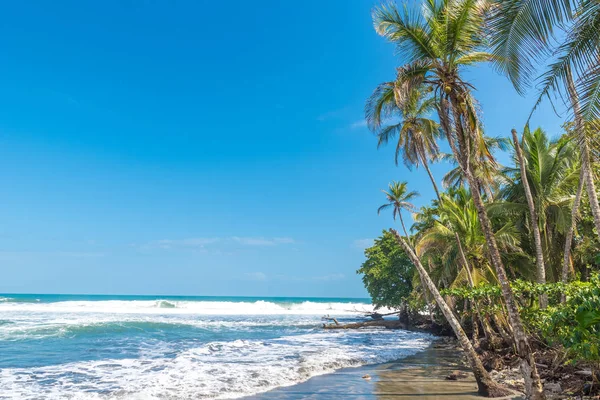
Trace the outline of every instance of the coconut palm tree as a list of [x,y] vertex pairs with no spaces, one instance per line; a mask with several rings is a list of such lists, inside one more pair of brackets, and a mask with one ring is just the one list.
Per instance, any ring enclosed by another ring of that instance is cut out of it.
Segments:
[[[495,274],[488,260],[485,240],[471,196],[467,189],[462,188],[457,190],[442,194],[442,201],[437,211],[440,218],[421,234],[416,246],[417,255],[423,256],[432,256],[441,261],[438,266],[441,271],[447,275],[446,280],[451,282],[450,287],[454,287],[466,285],[472,287],[484,282],[498,283]],[[513,227],[511,223],[507,223],[495,233],[500,246],[505,249],[507,256],[522,252],[518,246],[518,233]],[[475,307],[476,313],[484,329],[485,336],[494,344],[496,336],[486,317]]]
[[[541,65],[548,59],[554,60],[540,77],[541,81],[539,95],[534,110],[546,96],[549,100],[552,93],[557,94],[568,99],[575,123],[575,131],[581,155],[581,176],[584,180],[597,232],[600,237],[600,206],[592,173],[591,140],[600,127],[600,69],[598,61],[600,57],[600,3],[596,1],[585,1],[557,0],[550,1],[528,0],[494,0],[489,22],[491,42],[496,66],[508,76],[519,93],[524,93],[539,72],[536,66]],[[557,44],[556,38],[561,38]]]
[[[423,283],[434,298],[438,306],[452,328],[462,347],[469,361],[478,385],[479,394],[489,397],[498,397],[507,395],[508,393],[505,389],[495,383],[489,375],[459,322],[454,315],[451,309],[441,296],[436,286],[423,266],[419,258],[416,254],[412,246],[407,242],[408,236],[405,230],[406,239],[400,235],[393,229],[389,229],[404,250],[416,268],[420,278]],[[394,220],[398,214],[401,218],[401,211],[406,203],[406,182],[398,183],[392,181],[389,192],[383,191],[386,195],[388,202],[378,209],[378,214],[385,209],[392,208],[392,213]],[[400,196],[389,196],[396,191]],[[391,188],[402,188],[397,190]]]
[[[561,281],[565,284],[567,284],[569,279],[569,268],[571,260],[571,249],[580,204],[583,190],[585,174],[584,169],[580,168],[579,185],[578,183],[576,194],[571,207],[571,221],[566,236],[564,248],[563,265],[561,276]],[[563,292],[561,295],[561,302],[566,303],[566,296]]]
[[439,200],[439,190],[428,164],[437,158],[439,151],[436,139],[440,138],[439,124],[427,117],[435,108],[435,100],[422,89],[416,88],[402,101],[395,96],[396,90],[395,81],[380,83],[366,103],[365,114],[368,126],[378,137],[378,147],[388,144],[392,140],[397,137],[395,157],[396,166],[401,153],[405,165],[409,168],[423,166],[428,174],[436,194]]
[[[557,281],[561,275],[562,253],[565,236],[571,224],[571,211],[573,191],[576,186],[580,171],[574,147],[570,140],[550,141],[546,133],[539,128],[534,131],[527,129],[523,132],[522,149],[522,156],[525,174],[521,168],[505,168],[502,173],[505,183],[498,196],[504,199],[489,206],[489,212],[493,215],[504,214],[511,218],[516,227],[523,232],[522,248],[534,251],[538,244],[529,240],[534,229],[528,197],[523,178],[525,176],[530,190],[531,201],[536,212],[537,229],[540,234],[540,246],[545,262],[545,272],[551,281]],[[519,157],[515,153],[515,161]]]
[[402,216],[402,210],[406,210],[410,212],[416,211],[416,207],[410,202],[415,198],[419,196],[419,193],[415,191],[408,191],[407,182],[402,182],[392,181],[389,185],[388,190],[381,190],[385,194],[388,202],[379,207],[377,211],[379,215],[384,210],[391,208],[394,221],[397,217],[400,221],[405,235],[408,239],[408,234]]
[[[516,130],[512,129],[511,133],[512,133],[517,159],[521,174],[521,183],[524,190],[530,216],[530,223],[532,230],[535,244],[535,248],[537,272],[537,283],[542,284],[546,284],[546,268],[544,263],[544,259],[540,231],[538,223],[538,216],[529,184],[528,180],[526,167]],[[548,299],[546,294],[540,294],[539,299],[540,308],[545,309],[548,305]]]
[[[430,88],[436,99],[440,124],[460,168],[469,184],[492,264],[496,272],[506,306],[521,364],[521,369],[528,397],[534,399],[545,399],[544,393],[531,348],[508,280],[499,249],[480,191],[482,187],[479,173],[482,163],[495,162],[485,147],[476,102],[471,93],[472,85],[462,78],[464,68],[478,63],[492,60],[495,56],[485,51],[483,26],[489,3],[483,0],[448,0],[442,1],[428,0],[423,3],[423,12],[411,11],[406,5],[402,12],[394,5],[383,6],[375,9],[373,17],[376,31],[396,45],[404,63],[397,71],[397,96],[402,103],[413,88],[425,86]],[[483,162],[477,154],[487,155]]]
[[[439,255],[441,262],[439,266],[447,276],[447,280],[454,286],[466,284],[473,286],[483,282],[497,283],[497,278],[487,256],[486,243],[470,191],[465,188],[442,193],[442,201],[436,210],[437,218],[432,224],[421,232],[416,243],[416,253],[422,257],[431,254]],[[519,248],[519,233],[509,221],[494,233],[499,244],[508,253],[521,252]],[[461,261],[457,266],[456,260]],[[459,240],[454,239],[458,236]]]

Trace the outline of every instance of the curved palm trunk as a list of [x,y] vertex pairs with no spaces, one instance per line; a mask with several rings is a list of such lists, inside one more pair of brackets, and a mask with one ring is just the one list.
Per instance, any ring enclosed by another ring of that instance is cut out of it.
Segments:
[[581,108],[572,75],[570,70],[566,75],[567,85],[568,90],[573,109],[574,115],[576,133],[581,153],[581,167],[585,172],[585,179],[586,189],[590,203],[591,208],[597,233],[600,238],[600,204],[599,204],[592,172],[589,147],[585,132],[585,125],[581,115]]
[[[562,281],[565,285],[568,282],[571,248],[575,228],[577,219],[578,211],[580,205],[585,177],[585,170],[581,168],[578,187],[571,211],[571,222],[566,236],[564,252],[564,256],[562,272]],[[561,296],[561,302],[563,303],[567,300],[564,292]]]
[[[516,130],[512,129],[511,131],[520,168],[522,185],[523,185],[528,205],[530,216],[530,220],[534,239],[536,254],[537,280],[539,284],[546,284],[546,275],[544,261],[542,244],[538,222],[539,219],[535,207],[533,198],[527,177],[527,172]],[[548,303],[548,298],[546,294],[540,294],[539,300],[540,306],[543,309],[547,307]]]
[[507,395],[508,391],[493,381],[487,372],[463,329],[450,308],[444,300],[413,250],[405,240],[393,228],[390,231],[407,254],[430,291],[434,297],[438,306],[444,315],[454,332],[466,355],[478,385],[478,393],[487,397],[498,397]]
[[[451,147],[458,162],[469,184],[474,202],[489,252],[491,262],[496,272],[506,306],[510,324],[512,328],[518,355],[520,359],[520,364],[528,399],[541,400],[546,399],[542,384],[537,369],[534,356],[522,323],[513,293],[508,280],[487,212],[480,194],[480,186],[473,173],[468,150],[464,151],[467,146],[459,138],[465,138],[462,123],[458,97],[454,94],[451,98],[451,104],[459,147],[458,149],[455,143],[451,143]],[[449,142],[453,142],[454,138],[451,132],[445,131],[450,133],[448,137]],[[440,121],[445,117],[441,116]]]

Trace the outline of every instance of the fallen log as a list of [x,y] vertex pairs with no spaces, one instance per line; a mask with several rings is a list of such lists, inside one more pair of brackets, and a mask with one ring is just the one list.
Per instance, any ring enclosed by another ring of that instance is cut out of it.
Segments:
[[380,320],[376,320],[343,324],[323,324],[323,329],[354,329],[370,327],[384,327],[388,329],[407,329],[407,325],[401,321],[397,320],[386,320],[382,319]]
[[321,319],[323,320],[332,321],[336,324],[334,325],[339,325],[339,323],[336,318],[329,317],[328,314],[327,316],[323,316]]

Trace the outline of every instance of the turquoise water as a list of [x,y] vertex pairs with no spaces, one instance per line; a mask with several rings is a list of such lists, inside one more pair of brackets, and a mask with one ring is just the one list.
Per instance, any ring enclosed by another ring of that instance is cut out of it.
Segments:
[[193,398],[237,398],[304,381],[312,376],[335,371],[340,368],[390,361],[416,352],[427,346],[431,339],[428,335],[399,331],[380,330],[350,331],[326,331],[321,329],[321,316],[330,315],[344,321],[355,321],[362,311],[373,310],[368,299],[153,296],[49,295],[0,294],[0,399],[170,399]]

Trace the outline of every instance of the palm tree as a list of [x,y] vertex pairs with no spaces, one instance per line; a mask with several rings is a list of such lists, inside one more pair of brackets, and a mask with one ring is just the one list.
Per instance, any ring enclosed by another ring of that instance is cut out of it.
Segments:
[[[471,286],[484,282],[498,282],[487,256],[486,243],[470,191],[464,188],[441,194],[442,200],[436,210],[437,219],[420,233],[416,245],[416,251],[419,256],[439,255],[440,266],[451,286],[458,286],[466,283]],[[519,233],[511,222],[507,222],[494,233],[501,248],[506,249],[505,257],[519,251]],[[455,261],[460,260],[459,266]],[[458,236],[460,240],[454,240]]]
[[[592,172],[591,149],[590,138],[598,131],[600,112],[600,68],[598,62],[600,58],[600,42],[598,34],[600,27],[600,3],[596,1],[587,1],[555,0],[551,1],[527,0],[495,0],[489,23],[495,63],[509,78],[519,93],[524,93],[537,73],[536,65],[541,64],[549,58],[554,60],[541,76],[541,87],[534,111],[543,99],[555,93],[568,98],[575,123],[575,131],[581,154],[581,176],[584,180],[597,232],[600,237],[600,208]],[[557,36],[561,38],[561,42],[555,46]],[[562,30],[562,34],[555,33]]]
[[[532,228],[535,246],[537,273],[537,282],[541,284],[546,284],[546,272],[545,268],[541,237],[538,222],[539,219],[537,214],[527,176],[527,172],[516,130],[512,129],[511,133],[512,133],[515,149],[521,174],[521,182],[524,189],[530,215],[530,224]],[[548,304],[548,299],[546,294],[540,294],[539,298],[540,308],[546,308]]]
[[[507,391],[493,381],[485,369],[480,359],[459,322],[454,315],[451,309],[441,296],[436,286],[421,263],[413,248],[407,243],[408,237],[405,229],[406,239],[400,235],[393,229],[389,229],[404,250],[416,268],[422,282],[433,296],[438,306],[449,323],[462,346],[468,359],[477,382],[480,394],[489,397],[498,397],[508,395]],[[394,220],[398,214],[401,219],[401,210],[405,208],[407,194],[406,182],[398,183],[392,181],[389,192],[383,191],[386,195],[388,202],[378,209],[378,214],[383,210],[391,207]],[[409,192],[411,198],[416,196],[416,192]]]
[[521,369],[528,397],[535,399],[545,398],[533,354],[505,270],[480,191],[482,187],[479,177],[482,161],[478,154],[486,154],[485,164],[494,160],[485,147],[475,100],[471,93],[472,85],[462,79],[462,71],[468,66],[493,59],[493,55],[485,52],[483,30],[488,4],[486,0],[448,0],[442,1],[426,0],[421,13],[409,10],[406,5],[402,13],[393,5],[376,8],[374,12],[374,23],[377,32],[396,44],[405,64],[397,70],[396,84],[399,100],[404,101],[412,89],[425,85],[431,89],[436,99],[440,124],[447,138],[453,154],[469,184],[491,260],[501,287],[521,364]]
[[478,393],[483,396],[490,397],[501,397],[510,394],[507,390],[503,388],[493,381],[484,367],[480,359],[459,322],[450,308],[441,295],[433,281],[431,279],[414,250],[396,230],[390,228],[390,231],[410,258],[427,288],[432,294],[438,306],[454,332],[466,355],[476,380],[478,387]]
[[408,235],[402,216],[402,210],[406,210],[410,212],[416,211],[416,207],[410,202],[420,194],[415,191],[408,191],[407,186],[407,182],[402,182],[392,181],[389,186],[387,191],[383,190],[382,191],[386,196],[388,203],[384,204],[378,208],[378,214],[391,207],[394,220],[398,217],[401,223],[405,235],[408,239]]
[[[472,287],[484,282],[489,283],[498,283],[495,274],[488,260],[485,238],[481,230],[477,212],[472,201],[472,197],[467,189],[461,188],[441,195],[443,200],[437,210],[438,218],[435,222],[423,230],[416,245],[416,251],[418,255],[439,260],[438,267],[439,272],[445,275],[445,281],[451,282],[449,286],[454,287],[465,285]],[[495,234],[497,241],[503,250],[503,257],[514,259],[515,255],[522,255],[522,251],[518,246],[518,233],[509,221],[503,225]],[[496,336],[487,320],[487,316],[481,315],[480,311],[476,309],[476,313],[482,324],[487,337],[493,345]],[[456,263],[457,258],[461,263]]]
[[[565,241],[564,251],[563,266],[561,276],[561,280],[564,284],[568,284],[569,274],[569,268],[571,256],[571,247],[573,239],[575,227],[578,216],[578,212],[583,190],[585,169],[580,169],[580,173],[579,182],[571,210],[571,222],[569,226]],[[563,292],[561,295],[561,302],[566,303],[566,296]]]
[[[439,150],[436,139],[440,136],[439,124],[427,117],[435,108],[435,100],[430,96],[426,96],[424,90],[414,89],[404,101],[397,101],[395,81],[380,83],[366,103],[365,113],[368,126],[378,136],[378,148],[397,137],[395,157],[396,166],[401,152],[405,166],[409,168],[423,166],[428,174],[436,194],[439,200],[439,191],[435,180],[428,164],[438,156]],[[396,123],[396,119],[401,119]]]
[[[524,130],[522,144],[522,155],[525,172],[520,168],[505,168],[502,173],[505,183],[498,196],[504,199],[489,206],[490,215],[504,215],[512,219],[516,227],[523,232],[522,248],[536,252],[537,243],[529,244],[534,228],[525,186],[523,176],[527,181],[531,196],[531,201],[536,212],[537,228],[540,234],[541,248],[545,263],[545,273],[550,281],[559,280],[563,255],[562,251],[565,241],[565,236],[569,228],[573,191],[576,186],[580,171],[574,146],[568,138],[550,142],[546,133],[539,128],[534,131]],[[519,154],[515,154],[516,162]]]

